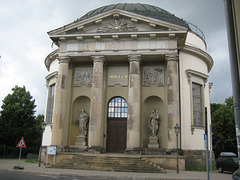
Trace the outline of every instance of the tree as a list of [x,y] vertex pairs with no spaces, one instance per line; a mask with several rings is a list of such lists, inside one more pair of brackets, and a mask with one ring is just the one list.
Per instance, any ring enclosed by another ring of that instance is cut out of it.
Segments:
[[215,153],[215,157],[218,157],[221,152],[232,152],[237,153],[236,133],[235,126],[234,110],[233,103],[233,97],[230,97],[225,100],[225,104],[217,104],[215,103],[211,104],[212,125],[213,139],[213,149]]
[[35,142],[32,142],[36,145],[39,146],[41,145],[42,135],[42,130],[41,125],[44,121],[44,115],[40,114],[35,118],[36,123],[35,121],[35,125],[34,129],[35,127],[35,133],[36,131],[35,136],[36,134]]
[[41,124],[43,121],[43,115],[39,115],[36,119],[34,115],[35,113],[35,101],[28,90],[27,92],[25,86],[21,87],[16,86],[12,89],[13,93],[7,95],[4,99],[1,107],[2,109],[0,112],[0,143],[15,147],[21,138],[24,137],[27,147],[33,147],[40,146],[41,140]]

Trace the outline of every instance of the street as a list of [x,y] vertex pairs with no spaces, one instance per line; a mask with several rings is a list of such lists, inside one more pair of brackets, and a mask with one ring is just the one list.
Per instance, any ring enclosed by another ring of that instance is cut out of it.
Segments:
[[0,179],[3,180],[52,180],[56,179],[63,180],[107,180],[103,178],[82,178],[70,177],[58,176],[42,175],[34,174],[15,172],[11,172],[0,170]]

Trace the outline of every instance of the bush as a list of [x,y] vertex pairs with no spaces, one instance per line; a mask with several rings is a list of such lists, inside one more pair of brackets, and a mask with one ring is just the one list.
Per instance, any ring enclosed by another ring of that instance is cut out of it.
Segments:
[[[0,144],[0,158],[18,158],[19,156],[20,148],[9,146],[2,144]],[[21,157],[23,158],[27,158],[27,155],[30,154],[38,154],[39,152],[39,147],[29,147],[25,148],[22,148]]]

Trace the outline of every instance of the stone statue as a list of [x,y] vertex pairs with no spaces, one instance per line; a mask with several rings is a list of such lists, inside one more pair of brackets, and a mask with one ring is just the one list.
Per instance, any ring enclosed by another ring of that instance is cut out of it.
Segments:
[[153,108],[151,115],[150,113],[149,123],[148,121],[148,126],[150,130],[150,136],[154,136],[153,137],[157,136],[158,131],[159,127],[159,113],[154,109]]
[[88,130],[89,115],[87,114],[83,108],[82,107],[81,112],[78,119],[77,120],[78,124],[79,122],[79,128],[78,126],[80,133],[79,135],[87,136]]

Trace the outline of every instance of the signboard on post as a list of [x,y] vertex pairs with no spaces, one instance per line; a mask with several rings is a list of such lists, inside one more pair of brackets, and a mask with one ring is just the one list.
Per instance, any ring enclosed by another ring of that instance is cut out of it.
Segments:
[[17,169],[23,169],[25,168],[20,166],[21,154],[22,148],[26,148],[26,144],[23,137],[22,137],[20,141],[19,142],[16,147],[19,147],[20,148],[19,159],[18,166],[15,166],[12,168]]
[[207,136],[208,135],[204,134],[204,147],[207,148]]
[[46,163],[47,166],[48,162],[48,155],[53,155],[54,157],[53,164],[55,164],[55,160],[56,150],[56,146],[49,146],[47,147],[46,156],[47,154]]
[[56,146],[48,146],[47,149],[47,155],[56,155]]
[[26,144],[23,137],[22,137],[20,141],[19,142],[16,147],[22,148],[26,148]]

